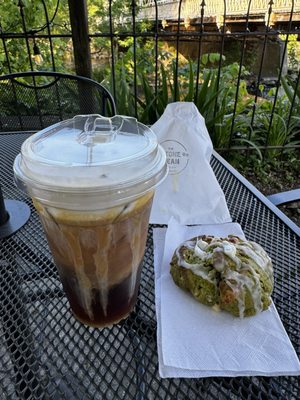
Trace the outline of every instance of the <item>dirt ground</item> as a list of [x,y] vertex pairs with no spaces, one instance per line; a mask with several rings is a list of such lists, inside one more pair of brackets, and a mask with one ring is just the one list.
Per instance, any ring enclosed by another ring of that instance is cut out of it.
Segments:
[[[300,168],[294,164],[295,165],[285,165],[284,168],[274,169],[272,167],[269,171],[264,174],[257,174],[252,171],[242,171],[241,173],[259,190],[265,195],[268,195],[284,191],[300,188]],[[294,222],[300,227],[300,198],[299,201],[280,206],[279,205],[279,209],[283,212]]]

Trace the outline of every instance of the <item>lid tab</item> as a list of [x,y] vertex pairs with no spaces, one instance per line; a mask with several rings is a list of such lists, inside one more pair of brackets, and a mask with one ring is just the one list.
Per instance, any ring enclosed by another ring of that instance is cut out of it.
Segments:
[[[106,143],[114,141],[117,133],[121,130],[123,123],[123,119],[119,116],[115,116],[111,118],[101,116],[89,115],[85,122],[83,130],[78,136],[78,142],[81,144],[91,146],[97,143]],[[77,116],[73,118],[75,119],[74,123],[76,126],[76,119],[82,118],[84,116]]]

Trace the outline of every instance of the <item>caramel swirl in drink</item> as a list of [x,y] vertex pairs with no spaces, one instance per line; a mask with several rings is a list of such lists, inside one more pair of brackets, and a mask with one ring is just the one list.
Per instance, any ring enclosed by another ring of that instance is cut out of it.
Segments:
[[58,209],[46,206],[34,199],[34,204],[39,213],[64,289],[76,318],[91,326],[98,327],[107,326],[118,322],[129,314],[135,303],[138,291],[141,269],[141,263],[143,258],[147,236],[147,228],[153,195],[152,191],[131,203],[106,211],[98,212],[94,211],[82,212]]

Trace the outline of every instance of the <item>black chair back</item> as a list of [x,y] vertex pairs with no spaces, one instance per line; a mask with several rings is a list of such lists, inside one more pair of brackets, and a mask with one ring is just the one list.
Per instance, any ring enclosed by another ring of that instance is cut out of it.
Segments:
[[55,123],[72,117],[79,114],[99,114],[105,116],[112,116],[116,114],[115,102],[107,89],[99,83],[91,79],[85,77],[62,73],[41,71],[35,72],[31,71],[0,76],[0,132],[27,131],[37,131]]

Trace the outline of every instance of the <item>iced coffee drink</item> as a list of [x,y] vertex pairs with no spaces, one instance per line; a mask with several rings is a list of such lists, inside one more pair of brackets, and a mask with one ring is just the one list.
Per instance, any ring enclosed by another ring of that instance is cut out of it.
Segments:
[[96,327],[107,326],[118,322],[129,314],[135,304],[139,286],[142,260],[144,255],[148,224],[153,194],[152,192],[128,204],[105,211],[74,212],[46,207],[34,199],[34,204],[39,213],[53,257],[57,266],[62,284],[69,301],[71,308],[77,319],[86,324]]
[[156,186],[161,183],[167,173],[166,157],[164,151],[158,144],[155,134],[147,127],[139,123],[133,118],[117,116],[112,118],[107,118],[97,115],[75,117],[47,128],[30,137],[23,143],[21,152],[16,158],[14,165],[15,183],[31,197],[40,217],[66,295],[73,313],[78,320],[90,326],[99,327],[109,326],[126,317],[135,305],[140,282],[141,266],[145,249],[150,211]]

